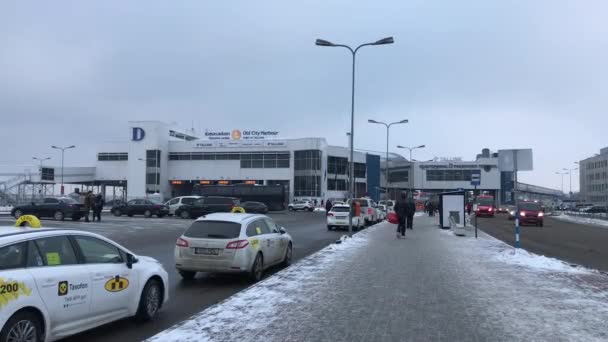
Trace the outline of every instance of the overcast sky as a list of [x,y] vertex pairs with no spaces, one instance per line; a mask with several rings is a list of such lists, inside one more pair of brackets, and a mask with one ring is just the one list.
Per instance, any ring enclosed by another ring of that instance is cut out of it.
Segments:
[[[126,140],[128,120],[162,120],[200,129],[278,129],[284,137],[325,137],[330,144],[347,145],[345,133],[350,128],[350,55],[345,49],[314,46],[316,37],[354,45],[394,35],[396,44],[363,48],[358,55],[355,132],[357,149],[385,150],[385,128],[367,123],[368,117],[384,121],[410,120],[410,124],[392,127],[390,149],[399,152],[394,146],[426,144],[427,148],[416,152],[414,158],[459,157],[470,160],[482,149],[533,148],[535,171],[520,173],[522,181],[559,189],[561,179],[555,172],[608,146],[607,136],[608,80],[608,1],[425,1],[297,1],[1,1],[0,5],[0,154],[0,166],[30,162],[33,156],[50,156],[59,164],[60,154],[48,146],[76,144],[78,148],[67,155],[66,165],[93,165],[98,143],[109,140]],[[578,190],[578,172],[572,186]]]

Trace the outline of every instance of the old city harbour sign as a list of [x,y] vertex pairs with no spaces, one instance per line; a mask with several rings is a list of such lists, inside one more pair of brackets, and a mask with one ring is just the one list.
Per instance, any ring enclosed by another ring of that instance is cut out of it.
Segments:
[[139,127],[132,127],[132,135],[131,140],[134,141],[139,141],[143,140],[145,136],[145,132],[143,128]]
[[278,131],[256,130],[243,130],[236,129],[229,131],[216,131],[208,130],[204,132],[204,137],[210,140],[261,140],[269,138],[274,138],[278,137],[279,133]]

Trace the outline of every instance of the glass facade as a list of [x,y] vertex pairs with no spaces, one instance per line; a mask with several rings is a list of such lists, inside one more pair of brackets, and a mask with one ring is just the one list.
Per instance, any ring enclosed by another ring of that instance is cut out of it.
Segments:
[[471,181],[471,174],[472,170],[460,169],[448,169],[446,170],[426,170],[426,181]]
[[328,156],[328,163],[327,170],[328,174],[334,174],[345,175],[347,174],[348,164],[348,159],[344,157],[338,157]]
[[290,152],[255,152],[251,153],[217,152],[171,152],[169,155],[169,160],[178,160],[182,161],[199,160],[239,160],[241,168],[290,168]]
[[332,191],[347,191],[348,189],[348,184],[346,180],[344,179],[328,179],[327,182],[327,190]]
[[365,163],[356,163],[355,161],[354,166],[354,173],[356,178],[365,178],[366,176],[366,167]]
[[409,180],[409,170],[396,170],[394,171],[389,171],[389,183],[402,182],[408,182]]
[[308,196],[313,197],[319,197],[321,194],[321,176],[294,176],[294,196],[299,197],[304,197]]
[[294,151],[294,196],[299,197],[303,197],[307,196],[314,197],[320,197],[322,192],[321,173],[321,162],[322,152],[319,150],[301,150],[299,151]]
[[108,153],[101,152],[97,154],[98,161],[124,161],[128,160],[128,152]]
[[294,151],[294,170],[321,170],[321,158],[322,152],[319,150],[303,150],[299,151]]

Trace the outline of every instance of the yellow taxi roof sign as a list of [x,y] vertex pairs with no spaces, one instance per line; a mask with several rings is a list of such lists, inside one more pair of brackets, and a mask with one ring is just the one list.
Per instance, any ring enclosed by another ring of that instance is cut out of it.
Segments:
[[32,228],[41,228],[42,226],[40,221],[36,216],[30,215],[22,215],[16,220],[15,227],[21,227],[28,226]]

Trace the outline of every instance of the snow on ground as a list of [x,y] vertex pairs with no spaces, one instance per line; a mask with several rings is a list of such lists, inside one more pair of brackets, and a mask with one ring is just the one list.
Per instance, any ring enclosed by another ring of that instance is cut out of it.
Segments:
[[378,227],[373,226],[356,234],[350,239],[344,236],[340,239],[341,244],[333,244],[264,280],[216,305],[197,314],[186,321],[160,333],[147,340],[158,342],[181,341],[243,340],[254,340],[253,336],[274,320],[281,319],[276,313],[276,306],[293,303],[302,297],[308,287],[312,286],[324,277],[331,277],[331,267],[341,260],[350,260],[363,247],[368,243],[367,235]]
[[603,227],[608,227],[608,220],[592,218],[588,217],[581,216],[577,216],[565,214],[564,214],[556,216],[552,216],[552,219],[553,218],[564,221],[581,224],[585,224],[598,226]]
[[3,214],[10,214],[10,210],[11,211],[13,207],[11,206],[0,206],[0,215]]
[[327,209],[318,207],[314,209],[314,212],[326,212],[326,210]]

